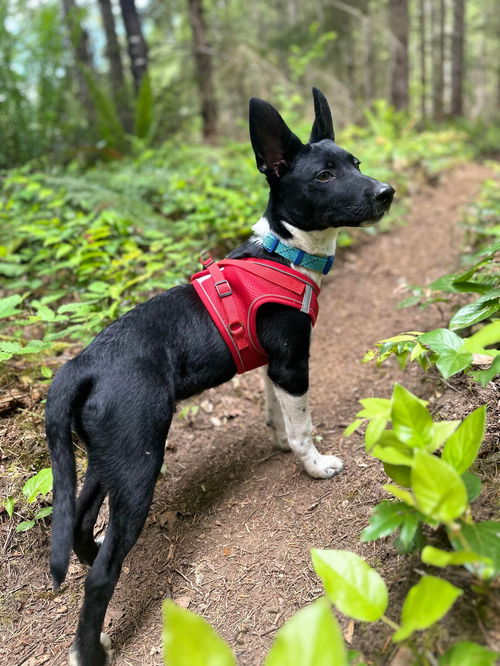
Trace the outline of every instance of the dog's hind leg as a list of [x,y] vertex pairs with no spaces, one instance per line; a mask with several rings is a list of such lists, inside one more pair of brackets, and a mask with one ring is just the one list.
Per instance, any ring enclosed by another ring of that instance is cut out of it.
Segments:
[[81,562],[90,566],[92,565],[99,550],[99,544],[95,541],[93,532],[95,523],[101,506],[107,493],[102,486],[94,469],[94,466],[90,460],[83,486],[77,499],[76,508],[76,513],[73,548],[78,558]]
[[273,443],[276,448],[285,451],[290,451],[290,446],[288,440],[285,424],[281,407],[276,394],[274,384],[269,378],[267,372],[267,367],[264,367],[263,372],[265,391],[265,422],[267,426],[271,428],[273,437]]
[[147,446],[139,445],[135,456],[130,455],[120,464],[113,460],[108,461],[115,466],[113,470],[113,487],[109,489],[110,517],[106,535],[85,581],[85,595],[75,639],[70,654],[70,664],[76,666],[103,666],[110,663],[109,638],[107,650],[105,643],[107,638],[100,634],[106,611],[118,580],[124,559],[137,540],[145,521],[151,504],[155,482],[162,464],[164,439]]

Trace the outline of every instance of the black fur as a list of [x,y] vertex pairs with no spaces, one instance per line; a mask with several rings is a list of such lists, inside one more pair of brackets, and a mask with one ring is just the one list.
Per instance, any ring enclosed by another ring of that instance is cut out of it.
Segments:
[[[72,547],[80,560],[91,566],[85,584],[85,596],[73,648],[80,666],[103,666],[106,657],[99,640],[104,615],[119,576],[123,561],[139,536],[150,507],[154,486],[162,463],[164,444],[177,401],[229,380],[237,371],[231,355],[191,284],[172,289],[131,310],[100,333],[86,349],[60,369],[49,390],[46,411],[46,428],[54,475],[54,506],[52,536],[51,571],[55,588],[61,586],[67,571]],[[379,219],[390,206],[394,189],[360,173],[356,158],[333,143],[333,125],[326,98],[314,89],[315,117],[310,143],[304,144],[291,132],[275,109],[263,100],[250,100],[250,133],[258,167],[267,177],[271,189],[266,214],[271,228],[284,238],[291,237],[282,220],[305,231],[356,225]],[[260,341],[269,356],[268,375],[275,384],[293,395],[302,395],[308,390],[308,363],[311,326],[309,316],[286,306],[266,304],[258,311],[257,328]],[[88,467],[83,487],[75,503],[76,475],[71,433],[74,428],[88,450]],[[104,541],[99,548],[94,541],[93,528],[104,497],[109,496],[110,520]],[[256,242],[249,240],[231,253],[230,257],[270,257]],[[276,254],[274,260],[288,263]]]

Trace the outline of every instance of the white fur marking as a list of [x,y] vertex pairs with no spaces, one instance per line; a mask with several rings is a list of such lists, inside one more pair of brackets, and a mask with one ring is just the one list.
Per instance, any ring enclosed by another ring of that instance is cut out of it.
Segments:
[[[111,649],[111,640],[107,634],[101,632],[100,637],[100,642],[102,646],[106,653],[106,666],[110,666],[113,660],[114,654],[114,650]],[[68,662],[68,666],[82,666],[82,663],[75,645],[72,645],[70,649]]]
[[301,396],[294,396],[275,385],[274,392],[281,406],[282,410],[290,448],[301,460],[307,473],[314,478],[330,478],[341,472],[343,468],[343,461],[335,456],[322,455],[317,450],[312,440],[312,424],[307,393]]

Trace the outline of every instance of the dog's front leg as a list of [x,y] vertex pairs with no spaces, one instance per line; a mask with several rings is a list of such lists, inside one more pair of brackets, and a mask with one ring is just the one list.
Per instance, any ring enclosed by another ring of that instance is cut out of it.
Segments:
[[282,410],[275,391],[275,386],[267,374],[267,366],[263,370],[265,393],[265,422],[267,426],[271,428],[273,436],[273,443],[276,448],[285,451],[290,451],[290,447],[289,443]]
[[292,395],[278,385],[274,385],[275,394],[281,407],[289,445],[291,449],[301,460],[307,473],[314,478],[330,478],[341,472],[343,468],[343,461],[335,456],[320,454],[313,443],[312,434],[312,421],[309,407],[308,392],[298,396]]

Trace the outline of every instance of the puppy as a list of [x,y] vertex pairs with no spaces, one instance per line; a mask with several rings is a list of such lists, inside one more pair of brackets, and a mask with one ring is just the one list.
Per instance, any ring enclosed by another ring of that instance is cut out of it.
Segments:
[[[343,463],[337,456],[319,454],[313,443],[308,397],[308,360],[315,301],[322,275],[332,266],[337,234],[341,227],[354,227],[379,220],[392,204],[394,188],[360,173],[360,160],[334,143],[334,130],[328,102],[319,90],[313,89],[315,117],[309,142],[304,145],[270,104],[254,97],[250,102],[250,134],[258,169],[266,176],[271,191],[265,214],[255,225],[253,235],[222,262],[204,261],[204,272],[195,276],[191,284],[175,287],[132,309],[100,333],[87,348],[61,368],[50,387],[46,409],[46,428],[54,476],[54,501],[51,559],[51,572],[56,590],[66,576],[71,549],[90,567],[85,583],[85,596],[69,661],[72,666],[102,666],[110,661],[109,638],[100,635],[105,613],[118,579],[124,558],[137,540],[146,519],[163,458],[165,442],[176,402],[229,380],[237,372],[247,370],[238,353],[253,346],[253,366],[266,363],[266,422],[272,429],[276,446],[294,451],[311,477],[327,479],[342,471]],[[252,280],[259,280],[259,270],[280,283],[278,296],[252,304],[252,317],[243,315],[230,283],[238,279],[242,289]],[[75,502],[76,475],[71,430],[85,442],[89,465],[81,492]],[[109,496],[109,524],[102,544],[95,543],[93,529],[104,497]],[[218,300],[213,313],[203,299],[203,286],[212,285],[206,301]],[[237,277],[238,266],[246,267]]]

